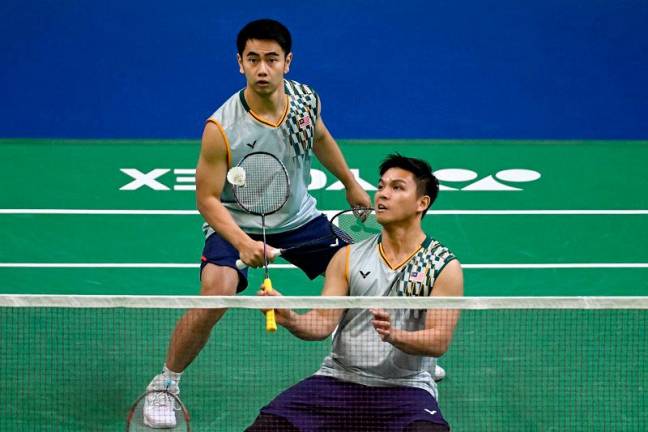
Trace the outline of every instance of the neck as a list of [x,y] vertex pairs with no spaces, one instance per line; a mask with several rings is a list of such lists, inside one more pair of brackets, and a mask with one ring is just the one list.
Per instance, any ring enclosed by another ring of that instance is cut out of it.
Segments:
[[286,100],[285,93],[283,86],[281,86],[275,91],[266,95],[261,95],[255,92],[248,87],[244,91],[245,100],[252,111],[258,114],[261,114],[273,117],[282,115],[285,109]]
[[405,256],[408,256],[421,246],[426,237],[425,233],[421,229],[420,221],[416,218],[414,220],[384,225],[382,231],[382,238],[383,250],[393,259],[399,260]]

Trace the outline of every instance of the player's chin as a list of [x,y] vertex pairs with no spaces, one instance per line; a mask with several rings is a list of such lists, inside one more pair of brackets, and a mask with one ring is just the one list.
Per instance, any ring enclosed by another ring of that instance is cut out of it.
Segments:
[[376,220],[379,224],[384,225],[389,223],[393,221],[393,216],[389,214],[389,212],[382,210],[384,211],[376,211],[375,216],[376,216]]
[[262,82],[260,83],[255,83],[254,87],[257,93],[263,95],[268,95],[273,93],[276,91],[277,87],[273,84],[269,82]]

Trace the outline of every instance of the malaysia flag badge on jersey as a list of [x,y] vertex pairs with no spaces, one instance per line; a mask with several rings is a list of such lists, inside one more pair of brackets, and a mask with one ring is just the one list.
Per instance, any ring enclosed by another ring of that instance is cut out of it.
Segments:
[[417,271],[415,271],[410,274],[408,281],[418,283],[423,283],[425,280],[425,272]]
[[305,115],[305,116],[301,118],[298,120],[299,128],[302,130],[310,126],[311,126],[311,119],[309,115]]

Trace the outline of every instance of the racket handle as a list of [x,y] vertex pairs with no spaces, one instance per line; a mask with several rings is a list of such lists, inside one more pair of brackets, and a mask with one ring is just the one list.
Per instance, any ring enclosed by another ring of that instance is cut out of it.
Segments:
[[[277,328],[275,317],[275,313],[274,309],[269,309],[266,313],[266,328],[267,332],[276,332]],[[264,291],[268,293],[272,292],[272,284],[270,279],[266,278],[263,283]]]
[[[238,269],[241,270],[250,267],[240,259],[238,259],[235,264]],[[281,256],[281,249],[273,249],[270,255],[271,259],[273,260],[277,258],[279,256]]]

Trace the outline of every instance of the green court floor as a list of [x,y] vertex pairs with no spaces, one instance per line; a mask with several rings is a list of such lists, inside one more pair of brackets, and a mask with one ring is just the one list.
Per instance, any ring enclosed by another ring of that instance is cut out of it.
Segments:
[[[452,249],[464,265],[466,296],[648,295],[648,173],[648,142],[432,141],[340,141],[350,166],[369,187],[377,179],[376,166],[390,151],[427,159],[438,173],[444,189],[424,224],[427,231]],[[92,141],[0,139],[0,165],[3,188],[0,201],[0,293],[188,295],[197,294],[202,222],[194,207],[193,176],[198,150],[197,141]],[[448,377],[440,386],[441,408],[458,431],[474,431],[488,423],[495,430],[561,430],[550,425],[569,424],[569,430],[593,430],[592,409],[606,403],[602,396],[619,390],[627,393],[616,414],[605,413],[617,425],[609,430],[645,431],[648,381],[645,363],[636,361],[646,356],[645,314],[515,316],[466,312],[451,349],[441,361],[448,369]],[[108,311],[14,310],[0,307],[2,367],[13,379],[2,381],[1,394],[12,396],[0,411],[0,430],[118,430],[127,407],[161,366],[169,335],[179,311]],[[328,349],[328,342],[307,344],[281,332],[275,339],[258,330],[261,317],[231,314],[217,327],[208,347],[187,373],[182,397],[195,414],[196,430],[239,430],[275,392],[313,372]],[[343,189],[314,161],[312,192],[322,210],[346,208]],[[272,268],[274,286],[288,295],[318,295],[322,280],[310,281],[289,265]],[[605,359],[612,382],[600,383],[600,357]],[[259,271],[251,272],[251,286],[260,284]],[[570,423],[546,422],[570,416]],[[560,338],[548,331],[555,327],[565,335]],[[539,388],[552,388],[550,395],[539,394]],[[609,349],[594,351],[600,343]]]

